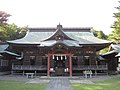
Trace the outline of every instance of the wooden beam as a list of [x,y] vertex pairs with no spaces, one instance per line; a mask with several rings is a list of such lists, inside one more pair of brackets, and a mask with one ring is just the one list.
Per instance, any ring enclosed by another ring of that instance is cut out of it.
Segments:
[[50,53],[48,51],[48,55],[47,68],[47,75],[49,78],[50,74]]
[[69,57],[69,65],[70,67],[69,66],[70,72],[70,77],[72,77],[72,54],[70,52]]

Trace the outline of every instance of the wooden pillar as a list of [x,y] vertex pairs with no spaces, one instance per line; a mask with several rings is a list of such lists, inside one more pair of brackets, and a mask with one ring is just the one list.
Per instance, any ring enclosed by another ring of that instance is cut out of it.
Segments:
[[49,78],[50,74],[50,53],[48,53],[48,57],[47,66],[47,75]]
[[70,77],[72,77],[72,54],[70,52],[69,57],[69,65],[70,67],[69,66]]

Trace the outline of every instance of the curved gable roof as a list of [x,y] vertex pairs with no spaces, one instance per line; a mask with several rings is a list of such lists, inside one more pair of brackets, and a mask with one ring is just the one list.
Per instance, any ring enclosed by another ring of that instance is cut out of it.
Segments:
[[66,45],[73,46],[78,46],[83,44],[83,45],[87,44],[85,45],[91,44],[89,45],[96,44],[104,44],[108,43],[106,44],[111,43],[105,40],[99,39],[94,36],[92,32],[90,32],[91,28],[62,28],[62,26],[60,25],[58,25],[57,31],[56,28],[30,28],[27,33],[26,36],[20,39],[15,40],[11,41],[8,41],[8,43],[17,44],[36,44],[46,46],[52,45],[56,43],[57,43],[55,39],[55,36],[60,33],[62,35],[64,35],[64,39],[62,43],[65,43]]
[[52,40],[56,40],[57,35],[58,36],[62,36],[64,40],[75,40],[71,38],[65,34],[63,30],[62,25],[57,25],[57,30],[53,33],[54,34],[49,37],[47,37],[49,38],[43,41]]

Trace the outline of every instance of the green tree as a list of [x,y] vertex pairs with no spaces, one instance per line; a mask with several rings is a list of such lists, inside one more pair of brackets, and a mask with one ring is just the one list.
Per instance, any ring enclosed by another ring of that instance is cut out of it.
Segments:
[[96,38],[107,40],[108,36],[103,33],[103,31],[92,30],[93,33],[95,37],[98,37]]
[[7,12],[1,11],[0,12],[0,42],[4,42],[8,40],[12,40],[24,37],[24,35],[25,35],[27,30],[27,26],[25,27],[18,27],[17,25],[13,24],[9,24],[7,23],[8,17],[12,16],[11,15],[6,13]]
[[[96,38],[107,40],[108,36],[103,33],[103,31],[93,30],[92,31],[95,37],[98,37]],[[103,49],[98,52],[99,54],[103,54],[107,52],[108,52],[109,47],[107,47]]]
[[[115,8],[119,11],[116,13],[114,13],[114,18],[115,16],[116,20],[113,24],[112,28],[114,28],[114,29],[111,34],[110,34],[108,39],[116,43],[120,43],[120,6],[116,7]],[[119,2],[120,4],[120,1]]]
[[13,40],[24,37],[24,35],[25,35],[27,30],[27,26],[25,27],[18,27],[17,25],[13,24],[7,24],[0,26],[0,39],[3,43],[4,42],[8,40]]

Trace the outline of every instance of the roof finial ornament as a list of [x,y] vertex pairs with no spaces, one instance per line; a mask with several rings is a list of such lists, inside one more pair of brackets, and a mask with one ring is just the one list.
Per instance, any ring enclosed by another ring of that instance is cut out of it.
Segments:
[[57,28],[62,28],[62,24],[61,26],[60,21],[58,26],[57,24]]
[[60,21],[59,24],[60,26]]

